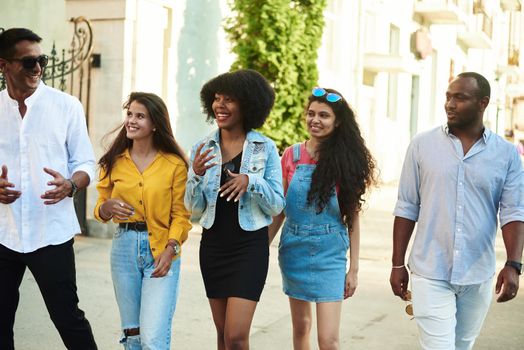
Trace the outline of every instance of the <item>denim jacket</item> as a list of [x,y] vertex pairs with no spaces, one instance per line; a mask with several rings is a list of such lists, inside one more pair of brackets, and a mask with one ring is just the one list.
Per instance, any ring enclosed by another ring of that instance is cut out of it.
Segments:
[[[273,141],[257,132],[249,131],[244,142],[240,173],[248,175],[249,181],[247,190],[240,198],[238,209],[238,214],[240,227],[247,231],[253,231],[269,225],[272,221],[272,217],[277,215],[283,210],[285,202],[282,183],[282,172],[278,152]],[[217,130],[193,146],[191,153],[188,177],[184,201],[186,208],[192,212],[193,219],[199,219],[199,223],[207,229],[214,224],[217,198],[220,186],[221,168],[222,161],[219,138],[219,130]],[[214,150],[210,153],[216,155],[214,159],[217,165],[208,169],[204,175],[200,176],[194,173],[192,165],[194,160],[196,150],[203,142],[205,146],[201,149],[201,153],[210,148]]]

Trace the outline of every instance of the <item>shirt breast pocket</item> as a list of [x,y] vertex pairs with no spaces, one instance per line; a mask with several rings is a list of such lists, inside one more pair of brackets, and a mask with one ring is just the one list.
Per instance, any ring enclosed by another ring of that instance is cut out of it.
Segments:
[[262,175],[265,173],[266,163],[266,159],[264,158],[255,158],[250,161],[250,162],[248,170],[248,173],[253,174],[258,174]]
[[486,193],[490,193],[494,195],[499,195],[503,187],[504,181],[503,177],[498,175],[489,175],[484,172],[479,172],[474,174],[473,181],[475,188],[482,191]]

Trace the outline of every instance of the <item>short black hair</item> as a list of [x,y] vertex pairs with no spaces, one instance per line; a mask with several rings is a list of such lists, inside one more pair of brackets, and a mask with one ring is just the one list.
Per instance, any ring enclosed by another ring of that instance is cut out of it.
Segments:
[[243,69],[235,71],[224,73],[210,80],[204,84],[200,92],[200,98],[203,109],[207,116],[207,121],[212,122],[215,118],[212,108],[216,93],[230,96],[238,101],[243,120],[243,124],[245,132],[261,127],[267,118],[273,106],[275,98],[275,94],[274,90],[264,76],[255,70],[247,69]]
[[491,90],[490,85],[488,81],[485,77],[478,73],[474,72],[464,72],[457,75],[457,78],[472,78],[476,80],[478,88],[477,95],[479,99],[486,97],[490,98],[490,94]]
[[7,59],[12,58],[15,54],[15,47],[18,42],[25,40],[40,43],[42,38],[32,31],[28,29],[24,28],[12,28],[5,30],[0,30],[0,58]]

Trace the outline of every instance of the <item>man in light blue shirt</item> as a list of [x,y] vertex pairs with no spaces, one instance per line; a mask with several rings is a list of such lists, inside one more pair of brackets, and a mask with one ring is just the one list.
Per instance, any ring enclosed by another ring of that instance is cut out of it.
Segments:
[[408,264],[411,274],[414,314],[419,330],[421,346],[425,349],[471,349],[485,319],[493,294],[492,281],[495,271],[495,258],[494,243],[496,234],[498,213],[507,255],[506,265],[499,273],[496,285],[497,301],[504,302],[513,299],[518,291],[524,236],[524,174],[519,156],[515,147],[484,127],[483,114],[490,100],[490,87],[488,81],[478,73],[468,72],[459,74],[449,85],[446,96],[447,125],[417,135],[412,141],[407,152],[400,181],[393,232],[394,240],[390,281],[394,294],[406,300],[409,277],[404,261],[408,244],[416,222],[417,228]]

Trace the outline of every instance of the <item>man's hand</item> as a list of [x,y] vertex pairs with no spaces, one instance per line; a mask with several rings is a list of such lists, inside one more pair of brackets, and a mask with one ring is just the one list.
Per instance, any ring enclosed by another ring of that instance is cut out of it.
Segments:
[[510,300],[514,298],[517,294],[519,287],[519,276],[517,272],[513,267],[509,266],[505,266],[500,272],[497,279],[496,288],[496,294],[500,294],[497,299],[497,302],[505,302]]
[[221,197],[227,196],[227,201],[234,200],[235,202],[239,200],[243,194],[247,191],[247,187],[249,183],[249,177],[245,174],[238,174],[234,173],[229,170],[227,170],[229,178],[225,184],[220,187],[219,191]]
[[2,165],[2,168],[0,176],[0,203],[9,204],[13,202],[20,197],[21,193],[22,192],[9,189],[11,187],[15,187],[14,184],[8,181],[8,170],[6,165]]
[[42,169],[48,174],[52,176],[53,180],[48,182],[47,185],[52,186],[57,186],[53,189],[46,192],[40,197],[45,200],[43,204],[50,205],[55,204],[61,201],[71,193],[72,189],[72,184],[66,179],[58,172],[52,169],[48,168]]
[[404,266],[400,268],[392,268],[390,276],[390,282],[393,293],[397,296],[404,300],[407,300],[407,288],[409,281],[409,275],[407,270]]

